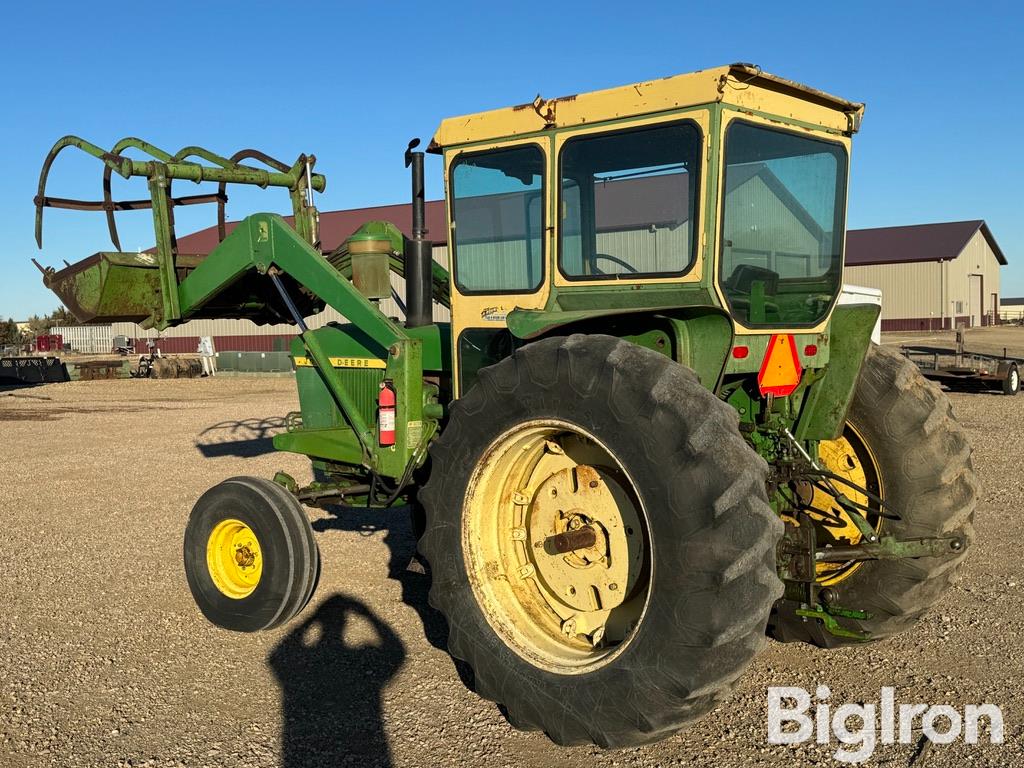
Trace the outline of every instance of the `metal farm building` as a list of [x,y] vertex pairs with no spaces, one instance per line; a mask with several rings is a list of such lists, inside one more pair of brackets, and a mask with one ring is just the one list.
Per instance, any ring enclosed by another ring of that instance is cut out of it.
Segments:
[[882,331],[894,331],[952,329],[958,324],[973,327],[998,323],[1000,308],[1000,267],[1008,263],[984,220],[853,230],[847,233],[845,282],[880,289],[882,293]]
[[1000,320],[1004,323],[1014,323],[1019,324],[1024,323],[1024,297],[1001,298],[1000,305]]

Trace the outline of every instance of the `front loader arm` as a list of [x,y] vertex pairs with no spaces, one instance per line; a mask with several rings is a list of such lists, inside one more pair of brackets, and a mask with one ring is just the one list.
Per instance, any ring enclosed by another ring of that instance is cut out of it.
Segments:
[[316,250],[305,241],[279,215],[263,213],[249,216],[183,280],[178,287],[182,318],[186,320],[206,303],[252,269],[264,275],[275,266],[359,327],[386,351],[394,344],[409,339],[403,328],[383,314],[366,298]]
[[[304,353],[342,417],[329,428],[311,428],[293,420],[288,433],[275,439],[276,446],[326,460],[362,466],[374,474],[403,479],[425,455],[425,447],[437,426],[438,408],[433,401],[425,410],[422,339],[391,320],[357,290],[342,268],[352,269],[346,254],[322,255],[318,236],[319,216],[311,195],[325,188],[326,178],[313,172],[315,157],[302,154],[291,167],[251,148],[227,158],[193,145],[172,154],[134,137],[123,139],[109,152],[76,136],[59,139],[43,163],[35,200],[37,242],[42,243],[42,213],[46,207],[106,211],[114,252],[99,252],[60,271],[39,266],[45,283],[82,322],[131,321],[160,331],[194,319],[229,317],[296,324]],[[378,394],[364,390],[346,372],[334,367],[323,340],[349,333],[366,351],[365,366],[384,370],[381,385],[395,390],[398,419],[394,441],[380,447],[371,402]],[[46,183],[55,157],[70,147],[98,159],[104,165],[103,201],[74,200],[47,196]],[[294,229],[279,215],[263,213],[246,218],[226,237],[222,211],[227,183],[287,189],[293,207]],[[217,202],[219,245],[206,255],[179,252],[173,221],[174,206]],[[123,253],[113,220],[114,211],[148,207],[152,212],[156,247],[151,252]],[[116,201],[111,198],[111,174],[147,180],[150,200]],[[344,332],[335,327],[309,330],[303,318],[320,312],[326,304],[351,322]],[[176,180],[219,184],[215,195],[171,196],[171,183]],[[402,253],[402,235],[392,224],[373,222],[391,240],[395,254]],[[434,265],[435,295],[447,298],[447,272]],[[149,156],[139,161],[124,155],[128,150]],[[268,169],[242,163],[253,158]]]
[[[410,422],[422,421],[422,342],[409,336],[400,326],[382,313],[277,214],[255,214],[247,218],[178,285],[181,314],[186,319],[251,270],[268,276],[268,291],[279,274],[286,275],[344,316],[375,342],[387,364],[387,378],[400,383],[398,408]],[[296,311],[293,321],[302,329],[299,337],[309,357],[359,441],[365,466],[377,468],[376,432],[366,423],[351,394],[343,385],[316,333],[309,330]],[[408,446],[410,458],[419,446]]]

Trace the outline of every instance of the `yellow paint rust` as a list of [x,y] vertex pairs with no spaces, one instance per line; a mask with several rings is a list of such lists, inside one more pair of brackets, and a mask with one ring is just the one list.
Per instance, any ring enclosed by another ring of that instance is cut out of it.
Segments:
[[719,102],[733,105],[742,110],[761,111],[808,123],[843,134],[851,134],[857,130],[863,109],[861,105],[764,72],[750,65],[730,65],[665,78],[548,100],[538,97],[531,103],[445,119],[439,126],[432,143],[433,150],[465,144],[520,136],[554,128],[563,128],[682,109]]
[[[578,428],[556,420],[540,419],[522,423],[496,438],[480,459],[468,484],[462,515],[463,554],[470,583],[485,618],[506,645],[535,667],[563,674],[579,674],[607,663],[630,643],[633,627],[641,622],[648,591],[649,559],[647,518],[629,478],[608,449]],[[598,535],[594,544],[559,554],[551,545],[551,537],[587,526]]]

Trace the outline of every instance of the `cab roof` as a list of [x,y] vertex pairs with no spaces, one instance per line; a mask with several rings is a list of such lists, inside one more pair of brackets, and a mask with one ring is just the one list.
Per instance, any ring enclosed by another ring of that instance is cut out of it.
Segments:
[[448,147],[509,138],[536,132],[651,114],[718,102],[734,106],[742,110],[757,111],[818,126],[829,132],[851,135],[858,130],[864,106],[762,71],[760,66],[738,63],[725,66],[592,92],[549,99],[538,96],[531,103],[444,119],[433,137],[429,150],[439,152]]

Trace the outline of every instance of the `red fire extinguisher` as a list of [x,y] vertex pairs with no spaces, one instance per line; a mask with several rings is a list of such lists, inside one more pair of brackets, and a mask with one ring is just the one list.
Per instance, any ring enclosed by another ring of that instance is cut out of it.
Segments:
[[378,399],[378,438],[380,446],[387,447],[395,445],[396,439],[396,393],[391,380],[384,380],[381,384]]

